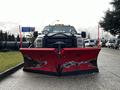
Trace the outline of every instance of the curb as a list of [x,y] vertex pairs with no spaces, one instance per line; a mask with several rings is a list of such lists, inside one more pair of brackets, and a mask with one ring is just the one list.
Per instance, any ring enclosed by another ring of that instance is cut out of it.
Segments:
[[0,74],[0,80],[6,77],[15,72],[19,69],[22,68],[24,63],[21,63],[17,65],[16,66],[9,69],[1,73]]

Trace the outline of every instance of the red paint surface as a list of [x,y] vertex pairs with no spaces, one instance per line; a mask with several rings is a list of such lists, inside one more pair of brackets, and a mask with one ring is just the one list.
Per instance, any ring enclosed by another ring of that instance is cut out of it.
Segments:
[[20,50],[24,56],[25,55],[26,55],[30,57],[34,60],[39,61],[39,60],[42,61],[47,61],[47,64],[42,67],[38,68],[32,68],[30,69],[37,70],[41,70],[45,71],[56,72],[56,68],[54,67],[57,67],[58,63],[58,57],[57,59],[56,49],[54,48],[21,48]]
[[[61,64],[64,64],[65,62],[74,61],[79,63],[79,62],[83,61],[83,62],[92,60],[97,59],[97,57],[99,53],[100,49],[96,48],[64,48],[62,51],[62,57]],[[93,67],[90,63],[84,63],[86,64],[82,64],[77,66],[73,66],[70,68],[64,68],[63,72],[73,71],[78,70],[84,70],[93,69],[97,67]]]
[[91,63],[89,63],[90,59],[91,60],[96,60],[99,53],[100,49],[96,48],[63,48],[61,51],[61,58],[58,58],[57,50],[54,48],[21,48],[20,50],[24,56],[26,55],[30,57],[34,60],[39,61],[39,60],[41,61],[45,61],[43,60],[47,61],[47,64],[42,67],[38,68],[39,67],[31,68],[33,70],[39,70],[53,72],[57,72],[56,69],[60,63],[61,67],[66,63],[73,61],[74,62],[81,63],[79,62],[84,62],[88,61],[89,62],[88,63],[84,63],[79,65],[72,65],[69,67],[63,68],[62,72],[69,72],[79,70],[86,70],[98,68],[96,67],[91,65]]

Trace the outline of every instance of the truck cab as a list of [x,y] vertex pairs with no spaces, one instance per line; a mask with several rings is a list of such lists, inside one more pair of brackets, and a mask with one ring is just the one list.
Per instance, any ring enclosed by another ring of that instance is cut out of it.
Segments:
[[51,25],[45,26],[41,34],[37,36],[37,37],[34,42],[34,47],[37,48],[58,48],[60,46],[62,48],[67,48],[82,47],[80,48],[84,47],[84,41],[80,34],[78,34],[74,27],[69,25],[57,24],[53,25]]

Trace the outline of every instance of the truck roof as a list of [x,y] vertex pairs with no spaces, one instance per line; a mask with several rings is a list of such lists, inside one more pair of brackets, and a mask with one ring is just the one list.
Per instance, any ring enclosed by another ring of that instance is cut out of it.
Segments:
[[60,32],[65,33],[71,33],[72,32],[77,33],[76,29],[72,26],[70,25],[58,24],[54,24],[56,25],[51,25],[45,26],[42,32],[44,33],[44,31],[47,31],[49,33],[60,33],[58,32],[62,33]]

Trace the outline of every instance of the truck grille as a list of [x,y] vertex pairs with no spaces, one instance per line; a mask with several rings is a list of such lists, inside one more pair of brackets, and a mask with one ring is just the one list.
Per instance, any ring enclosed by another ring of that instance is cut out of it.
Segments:
[[49,37],[48,37],[44,38],[43,42],[44,40],[43,47],[54,48],[58,48],[58,44],[57,46],[56,42],[63,42],[65,44],[61,44],[62,49],[63,48],[68,47],[66,48],[76,47],[77,45],[76,46],[76,41],[75,37],[63,38],[57,37],[53,38]]

